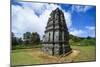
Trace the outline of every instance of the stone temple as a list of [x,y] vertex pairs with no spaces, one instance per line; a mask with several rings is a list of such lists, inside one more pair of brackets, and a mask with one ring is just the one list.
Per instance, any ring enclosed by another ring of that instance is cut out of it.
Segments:
[[66,25],[66,22],[64,17],[64,13],[58,8],[56,8],[56,9],[52,11],[48,20],[45,32],[45,35],[43,37],[43,46],[42,50],[46,53],[50,54],[51,55],[59,55],[66,54],[71,52],[71,49],[69,43],[69,34],[68,29]]

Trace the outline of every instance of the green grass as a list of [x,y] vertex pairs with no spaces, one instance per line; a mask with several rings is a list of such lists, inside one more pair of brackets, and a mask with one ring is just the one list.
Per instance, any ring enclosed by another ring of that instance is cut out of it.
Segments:
[[41,62],[37,59],[39,58],[35,58],[31,55],[29,54],[33,51],[31,50],[17,49],[19,50],[13,50],[12,55],[11,53],[12,57],[12,59],[11,60],[13,61],[11,61],[13,66],[14,65],[21,65],[34,64],[32,63],[37,64]]
[[36,45],[38,44],[29,45],[31,44],[25,44],[27,45],[23,44],[19,44],[21,45],[16,45],[12,46],[12,50],[19,49],[23,49],[36,48],[41,48],[43,46],[40,44]]
[[[12,64],[10,65],[25,65],[34,64],[38,64],[53,63],[57,63],[57,61],[58,61],[56,57],[52,56],[47,56],[49,55],[42,54],[41,50],[37,48],[32,48],[30,49],[20,49],[12,50],[11,57],[11,62]],[[95,50],[96,49],[95,46],[71,46],[72,49],[77,50],[81,53],[77,54],[79,55],[77,56],[73,59],[73,62],[86,61],[95,61],[96,56],[95,53],[96,53]]]
[[74,60],[74,62],[85,61],[95,61],[96,59],[96,47],[94,46],[71,46],[72,48],[80,51],[80,53]]

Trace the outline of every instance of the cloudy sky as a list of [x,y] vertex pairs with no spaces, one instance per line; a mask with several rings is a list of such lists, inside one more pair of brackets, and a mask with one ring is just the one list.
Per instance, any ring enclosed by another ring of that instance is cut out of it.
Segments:
[[95,32],[96,16],[96,8],[95,6],[85,5],[80,5],[64,4],[55,4],[45,3],[29,2],[17,2],[14,0],[11,2],[11,6],[12,10],[11,8],[12,25],[12,32],[14,32],[17,37],[22,37],[23,33],[28,32],[26,31],[33,32],[38,32],[41,37],[41,39],[44,33],[45,27],[46,27],[49,16],[49,14],[53,11],[51,10],[55,10],[57,7],[61,9],[64,13],[65,18],[67,26],[69,30],[70,34],[72,34],[76,36],[83,37],[92,36],[90,37],[95,37]]

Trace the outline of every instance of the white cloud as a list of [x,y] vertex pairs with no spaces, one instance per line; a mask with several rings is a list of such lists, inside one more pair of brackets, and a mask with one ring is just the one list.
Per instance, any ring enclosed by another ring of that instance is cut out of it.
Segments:
[[31,2],[20,2],[23,6],[25,8],[29,8],[34,11],[34,12],[39,14],[43,13],[43,12],[46,8],[45,4],[46,5],[47,4],[41,3],[34,3],[34,4]]
[[85,12],[92,8],[92,6],[88,6],[80,5],[73,5],[72,8],[72,13],[73,11],[80,12]]
[[86,26],[87,31],[88,29],[88,34],[93,37],[95,37],[95,33],[96,35],[95,30],[96,32],[95,26]]
[[70,34],[81,37],[84,36],[82,37],[87,37],[85,36],[86,32],[84,30],[71,28],[69,32]]
[[[31,32],[38,32],[40,35],[41,37],[41,39],[44,33],[45,27],[46,27],[49,16],[49,15],[52,11],[53,10],[57,8],[58,6],[61,10],[60,6],[59,6],[55,4],[51,4],[41,3],[36,3],[26,2],[22,2],[20,3],[24,6],[12,5],[12,30],[16,35],[17,36],[19,37],[22,36],[23,33],[28,31]],[[69,28],[71,25],[71,14],[67,12],[66,13],[63,9],[64,13],[66,22]],[[37,16],[36,13],[36,11],[39,15],[40,13],[40,16]]]
[[83,28],[85,29],[80,29],[70,28],[69,30],[70,34],[81,37],[89,37],[87,36],[95,37],[95,27],[93,26],[87,26],[85,27]]
[[70,28],[72,24],[71,13],[63,11],[64,13],[65,18],[66,22],[68,28]]
[[79,36],[83,33],[85,33],[81,30],[75,30],[71,32],[70,33],[74,35]]
[[86,26],[87,29],[91,30],[95,30],[95,27],[93,26]]

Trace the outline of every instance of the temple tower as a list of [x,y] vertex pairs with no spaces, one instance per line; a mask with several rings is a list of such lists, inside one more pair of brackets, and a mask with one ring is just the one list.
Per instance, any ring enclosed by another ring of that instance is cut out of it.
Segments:
[[48,20],[45,32],[45,35],[43,37],[43,51],[51,55],[59,55],[67,53],[71,51],[71,49],[69,43],[69,34],[68,29],[66,25],[66,22],[64,17],[64,13],[58,8],[56,9],[53,11],[52,11]]

